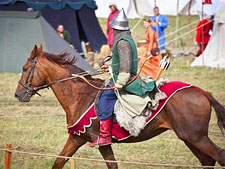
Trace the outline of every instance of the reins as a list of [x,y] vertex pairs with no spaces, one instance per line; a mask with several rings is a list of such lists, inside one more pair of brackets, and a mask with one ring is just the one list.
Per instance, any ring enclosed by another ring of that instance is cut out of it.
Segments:
[[[40,96],[41,96],[38,92],[39,90],[48,88],[53,85],[59,83],[60,83],[71,80],[78,78],[80,78],[86,82],[89,85],[94,88],[98,90],[113,90],[117,89],[115,87],[105,88],[98,87],[89,82],[85,77],[86,76],[90,75],[88,71],[83,72],[76,74],[72,74],[72,77],[69,77],[54,81],[44,85],[36,87],[31,88],[29,85],[32,81],[34,73],[34,71],[36,63],[36,59],[32,61],[32,66],[30,75],[28,79],[29,79],[28,86],[24,84],[20,81],[18,83],[24,87],[27,91],[27,93],[36,94]],[[129,81],[128,81],[126,85],[130,84],[138,78],[144,65],[146,62],[148,60],[153,56],[151,55],[147,57],[142,64],[137,75]],[[100,72],[98,73],[102,74],[104,73]]]
[[[76,74],[72,74],[72,75],[75,79],[77,77],[82,79],[88,84],[92,87],[98,90],[112,90],[116,89],[115,87],[105,88],[101,88],[96,86],[92,84],[83,76],[81,76]],[[144,65],[146,62],[148,60],[153,56],[151,55],[147,57],[142,64],[140,69],[137,75],[135,75],[135,77],[128,81],[126,85],[129,85],[130,84],[138,78]]]

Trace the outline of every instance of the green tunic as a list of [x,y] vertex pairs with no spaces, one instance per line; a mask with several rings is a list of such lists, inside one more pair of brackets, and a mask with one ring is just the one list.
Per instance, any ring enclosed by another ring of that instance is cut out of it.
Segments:
[[64,35],[64,40],[66,40],[70,45],[71,41],[71,38],[70,33],[66,30],[65,29],[63,33]]
[[137,74],[138,66],[138,62],[137,64],[138,57],[135,43],[132,38],[127,37],[123,37],[119,39],[118,39],[114,45],[113,47],[112,58],[112,68],[113,74],[115,81],[116,81],[120,72],[120,56],[118,54],[117,49],[117,45],[119,41],[124,40],[128,42],[130,44],[132,52],[132,65],[130,73],[133,75],[136,75]]
[[[131,75],[137,75],[138,65],[138,56],[135,43],[130,37],[122,37],[116,41],[113,47],[112,56],[112,67],[113,77],[115,81],[117,81],[119,73],[120,73],[120,56],[118,55],[117,46],[118,42],[122,40],[124,40],[128,42],[130,44],[132,53],[132,64],[130,72]],[[142,97],[146,96],[149,91],[153,91],[155,89],[157,90],[155,81],[145,82],[141,82],[144,80],[140,79],[136,79],[135,81],[128,85],[125,85],[123,89],[128,92]]]

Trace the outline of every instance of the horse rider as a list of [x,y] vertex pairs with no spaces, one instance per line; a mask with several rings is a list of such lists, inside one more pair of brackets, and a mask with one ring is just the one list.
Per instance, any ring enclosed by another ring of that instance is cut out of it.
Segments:
[[[115,90],[106,90],[102,92],[99,98],[99,105],[100,133],[98,138],[91,143],[89,143],[89,146],[93,146],[97,145],[102,146],[108,145],[112,143],[112,135],[111,137],[112,130],[114,106],[117,100],[118,96],[117,94],[121,91],[125,91],[131,93],[134,95],[142,95],[143,89],[138,89],[140,88],[136,87],[141,85],[136,83],[136,80],[127,86],[128,81],[137,75],[138,65],[138,56],[136,46],[134,41],[132,38],[129,25],[128,20],[123,9],[119,13],[110,24],[113,29],[114,37],[114,45],[112,51],[111,65],[112,67],[112,77],[114,84]],[[152,86],[150,90],[146,89],[146,91],[150,91],[153,89]]]

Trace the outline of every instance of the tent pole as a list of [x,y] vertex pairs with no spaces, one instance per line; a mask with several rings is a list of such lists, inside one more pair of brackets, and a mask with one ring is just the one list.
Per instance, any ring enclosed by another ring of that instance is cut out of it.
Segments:
[[[179,0],[177,0],[177,10],[176,23],[176,31],[178,30],[179,24]],[[175,46],[178,47],[178,37],[175,42]],[[178,32],[177,31],[176,35],[177,38],[179,33]]]
[[[156,38],[158,45],[159,43],[159,32],[158,23],[156,26],[156,30],[157,38]],[[154,7],[158,6],[156,4],[156,0],[154,0]],[[158,22],[158,19],[157,16],[155,21]],[[160,46],[160,45],[159,44],[159,46]]]
[[[200,44],[200,47],[202,51],[202,64],[204,67],[204,56],[203,45]],[[202,17],[202,21],[204,18],[203,17],[204,15],[203,8],[204,10],[203,3],[204,0],[202,0],[202,12],[201,13]],[[202,33],[201,31],[202,35],[202,39],[204,35],[203,32],[203,27],[202,29]]]

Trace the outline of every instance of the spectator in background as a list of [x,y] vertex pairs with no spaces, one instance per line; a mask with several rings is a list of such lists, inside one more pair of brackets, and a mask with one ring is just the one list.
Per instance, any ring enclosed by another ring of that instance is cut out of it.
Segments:
[[[161,55],[159,54],[155,56],[153,56],[148,60],[146,61],[144,65],[143,64],[147,57],[151,55],[151,53],[155,53],[152,51],[155,50],[158,48],[158,43],[156,39],[156,34],[154,30],[153,30],[151,26],[152,22],[150,18],[148,17],[146,17],[142,20],[144,20],[144,25],[146,29],[145,35],[146,45],[145,44],[146,49],[145,53],[141,58],[139,62],[139,68],[141,69],[141,75],[144,76],[149,76],[153,79],[155,79],[158,73],[159,69],[159,64],[161,59]],[[142,70],[141,68],[142,64],[143,65]]]
[[197,51],[196,56],[197,57],[202,54],[206,47],[210,39],[210,31],[212,30],[213,26],[213,16],[209,16],[204,19],[200,20],[197,26],[197,31],[195,40],[198,46],[199,46],[199,50]]
[[113,30],[110,24],[110,23],[115,17],[119,12],[116,5],[113,3],[112,2],[109,6],[109,7],[111,11],[110,15],[109,16],[107,22],[107,42],[110,48],[110,50],[113,46],[114,39],[113,36],[114,38],[113,34]]
[[153,12],[154,12],[154,16],[151,17],[152,21],[152,27],[153,29],[156,33],[158,39],[159,45],[159,47],[161,51],[161,53],[165,53],[166,48],[165,41],[165,36],[164,31],[168,26],[168,18],[167,20],[166,16],[162,15],[159,13],[159,9],[158,7],[154,7]]
[[25,10],[28,12],[34,12],[34,9],[30,7]]
[[70,44],[71,44],[71,37],[70,33],[66,30],[65,30],[63,25],[58,25],[57,30],[58,35],[65,40]]

